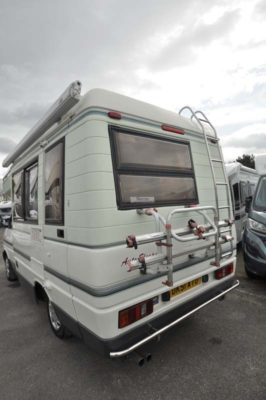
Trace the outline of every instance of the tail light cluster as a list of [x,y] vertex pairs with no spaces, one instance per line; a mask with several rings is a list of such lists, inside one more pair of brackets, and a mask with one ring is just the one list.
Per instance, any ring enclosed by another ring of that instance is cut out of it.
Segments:
[[215,273],[215,278],[218,280],[223,278],[233,273],[234,269],[234,264],[232,263],[229,264],[221,268],[216,270]]
[[119,314],[119,324],[118,324],[120,329],[125,327],[139,320],[152,313],[153,311],[153,306],[154,302],[152,298],[143,302],[137,304],[125,309],[120,311]]

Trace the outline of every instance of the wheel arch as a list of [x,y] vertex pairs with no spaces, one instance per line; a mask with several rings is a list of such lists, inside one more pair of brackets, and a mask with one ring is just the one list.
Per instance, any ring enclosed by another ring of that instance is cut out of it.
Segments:
[[35,281],[34,284],[34,294],[36,302],[42,301],[46,302],[47,301],[49,297],[45,289],[42,284],[38,281]]
[[6,250],[4,250],[3,249],[2,256],[4,260],[5,261],[8,257]]

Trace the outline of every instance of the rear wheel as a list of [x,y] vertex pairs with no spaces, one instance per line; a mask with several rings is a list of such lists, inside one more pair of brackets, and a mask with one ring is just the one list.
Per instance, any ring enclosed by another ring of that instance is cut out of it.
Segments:
[[54,306],[50,300],[49,298],[47,301],[47,308],[49,321],[52,329],[55,335],[61,339],[66,338],[71,336],[71,334],[68,330],[62,323],[59,318],[55,310]]
[[16,273],[15,273],[9,260],[7,256],[5,259],[5,267],[6,277],[8,281],[16,281],[18,279]]

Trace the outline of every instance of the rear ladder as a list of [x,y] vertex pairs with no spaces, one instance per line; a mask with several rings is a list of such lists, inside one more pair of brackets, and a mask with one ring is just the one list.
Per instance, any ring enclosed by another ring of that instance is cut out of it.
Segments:
[[[225,170],[224,161],[216,130],[204,113],[201,111],[194,111],[188,106],[184,106],[179,112],[180,116],[185,111],[189,111],[191,115],[191,120],[195,120],[201,128],[203,133],[206,145],[211,171],[212,178],[214,186],[215,197],[215,201],[217,212],[217,219],[219,220],[214,221],[217,229],[217,232],[215,240],[215,264],[219,267],[221,259],[231,256],[233,253],[233,236],[232,227],[233,219],[231,214],[230,199],[230,192],[227,175]],[[221,210],[227,210],[228,226],[225,230],[221,231],[221,225],[219,224],[220,218]],[[226,195],[226,205],[220,205],[218,192],[218,188],[222,186],[225,187]],[[230,252],[222,252],[222,245],[218,239],[227,233],[225,242],[230,242]],[[217,181],[215,173],[215,165],[222,165],[223,179]],[[217,144],[218,154],[219,154],[218,158],[214,158],[211,154],[210,143]],[[212,134],[207,134],[205,127],[206,125],[211,128]]]

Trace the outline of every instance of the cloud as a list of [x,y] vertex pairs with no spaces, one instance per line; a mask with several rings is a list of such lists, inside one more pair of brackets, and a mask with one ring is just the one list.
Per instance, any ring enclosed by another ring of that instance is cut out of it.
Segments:
[[218,20],[213,23],[199,23],[194,27],[189,26],[183,27],[182,33],[178,33],[178,36],[169,41],[169,43],[156,55],[151,64],[151,68],[162,69],[176,68],[177,66],[189,64],[195,57],[200,56],[200,49],[208,45],[217,40],[224,40],[226,36],[234,27],[240,16],[239,10],[232,10],[224,13]]
[[[243,148],[247,147],[247,143],[250,149],[255,149],[258,151],[265,148],[266,150],[266,131],[259,133],[253,133],[252,135],[252,139],[253,140],[249,141],[248,136],[244,137],[232,137],[231,135],[230,139],[226,140],[226,146],[231,147],[239,148]],[[266,125],[265,125],[264,130],[266,126]]]
[[266,4],[264,0],[263,0],[259,2],[255,5],[254,10],[254,14],[258,17],[262,19],[265,19],[266,11]]
[[255,154],[266,153],[266,119],[263,123],[262,121],[244,125],[229,135],[221,137],[221,142],[223,149],[224,156],[226,161],[235,159],[245,153],[248,154]]
[[5,137],[1,137],[0,140],[0,154],[6,154],[10,152],[15,148],[16,144],[13,140],[10,139]]
[[47,104],[46,105],[40,104],[27,104],[24,106],[19,106],[16,108],[9,110],[0,110],[0,118],[1,124],[18,124],[26,127],[32,125],[40,119],[51,105]]
[[[0,39],[2,44],[0,66],[0,142],[8,139],[14,143],[21,139],[63,91],[71,81],[78,79],[82,81],[83,87],[82,94],[93,87],[101,87],[125,94],[169,109],[176,110],[186,104],[201,108],[219,130],[222,140],[241,131],[247,125],[250,129],[247,138],[264,132],[253,129],[256,122],[265,123],[266,67],[264,58],[266,43],[264,32],[265,1],[254,3],[242,0],[174,0],[137,2],[132,0],[80,0],[74,4],[71,0],[48,0],[44,2],[12,0],[2,0],[0,11],[1,24]],[[229,147],[234,151],[242,151],[239,147]]]

